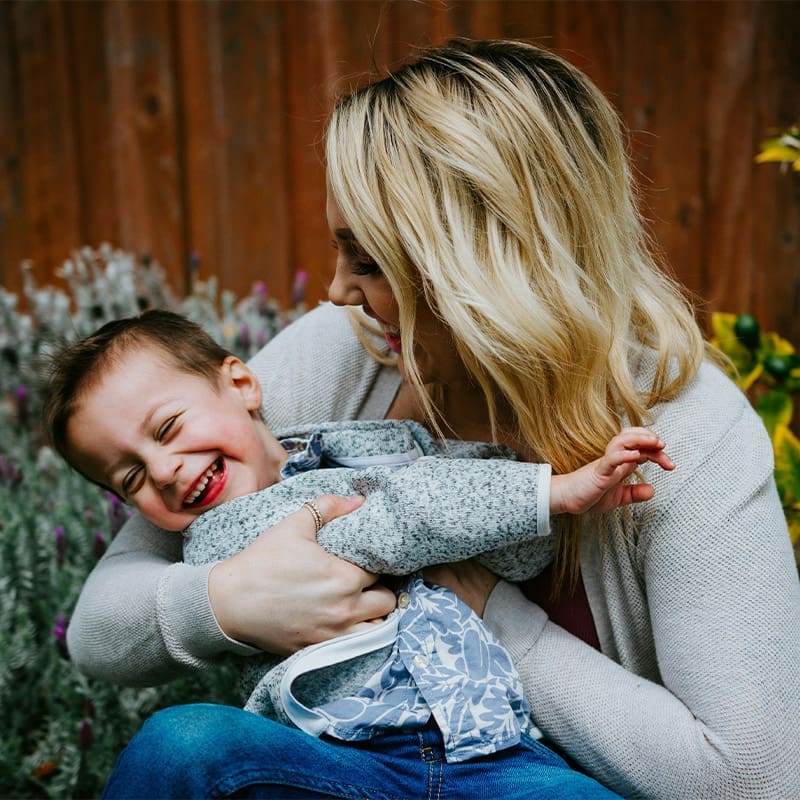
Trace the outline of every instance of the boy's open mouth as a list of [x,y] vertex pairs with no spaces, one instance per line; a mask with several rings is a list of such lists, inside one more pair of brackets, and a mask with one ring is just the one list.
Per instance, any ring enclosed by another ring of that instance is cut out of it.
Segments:
[[[186,497],[183,503],[184,507],[196,507],[204,505],[209,500],[213,490],[219,486],[220,481],[224,476],[224,463],[221,455],[208,469],[195,485],[193,489]],[[216,490],[212,494],[217,495]]]

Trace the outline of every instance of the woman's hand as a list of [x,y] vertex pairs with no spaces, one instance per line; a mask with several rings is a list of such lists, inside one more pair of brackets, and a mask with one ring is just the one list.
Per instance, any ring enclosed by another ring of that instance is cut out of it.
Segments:
[[[269,529],[242,551],[214,566],[209,577],[209,599],[219,625],[227,636],[275,654],[289,654],[305,646],[358,630],[390,613],[395,607],[395,596],[389,589],[376,585],[376,576],[325,551],[316,542],[314,516],[303,507]],[[355,510],[364,500],[362,496],[346,497],[324,495],[313,501],[326,522]]]
[[438,565],[425,568],[423,572],[424,579],[428,582],[443,586],[451,590],[464,602],[471,607],[478,616],[482,618],[489,595],[499,580],[497,576],[474,559],[465,561]]

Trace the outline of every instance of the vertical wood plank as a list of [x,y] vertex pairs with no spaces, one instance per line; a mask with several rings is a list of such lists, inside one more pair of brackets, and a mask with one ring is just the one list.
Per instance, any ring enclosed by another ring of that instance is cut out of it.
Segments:
[[167,2],[155,0],[147,3],[112,2],[108,4],[105,29],[106,57],[109,71],[112,168],[113,189],[120,212],[120,246],[139,254],[148,253],[160,262],[178,289],[182,287],[182,211],[178,171],[174,74],[172,65],[170,21]]
[[241,296],[249,293],[255,280],[263,281],[284,301],[288,298],[291,280],[289,272],[290,234],[287,181],[288,150],[284,43],[282,39],[283,4],[279,2],[219,3],[221,86],[225,125],[227,213],[221,222],[224,257],[218,274],[222,285]]
[[181,166],[184,213],[182,232],[182,264],[196,255],[200,260],[198,278],[218,277],[226,288],[231,267],[225,242],[237,233],[229,228],[232,218],[226,169],[227,159],[225,105],[222,81],[221,51],[222,47],[219,23],[219,3],[205,0],[188,0],[175,5],[176,79],[179,89],[180,138],[178,144],[182,154]]
[[503,3],[504,13],[503,27],[501,33],[502,37],[528,40],[543,47],[553,48],[553,20],[555,8],[554,4],[549,2],[530,2],[530,0],[507,0]]
[[72,95],[63,5],[56,2],[14,4],[17,40],[18,74],[21,102],[21,203],[24,210],[24,223],[12,235],[11,243],[16,259],[31,257],[37,281],[44,283],[52,282],[52,273],[81,241],[78,208],[72,196],[77,182]]
[[[321,45],[325,34],[325,20],[321,2],[288,4],[285,9],[284,34],[286,53],[287,140],[292,143],[289,152],[288,203],[290,210],[291,246],[288,270],[291,277],[300,270],[310,276],[305,293],[310,308],[327,296],[327,287],[332,269],[330,239],[325,217],[325,177],[323,137],[325,125],[332,101],[332,88],[326,70],[325,51]],[[301,85],[305,91],[295,91]]]
[[730,4],[714,13],[715,46],[705,54],[705,70],[708,82],[702,107],[705,113],[703,124],[706,141],[704,170],[705,174],[706,224],[703,233],[706,280],[702,293],[712,309],[741,310],[752,308],[754,293],[754,266],[751,246],[754,222],[750,193],[752,172],[755,98],[757,90],[754,79],[754,63],[757,31],[754,17],[756,6],[749,4]]
[[[746,202],[752,217],[753,239],[750,267],[753,274],[753,305],[751,309],[758,317],[766,329],[776,330],[800,348],[800,174],[786,171],[774,164],[750,164],[751,185]],[[758,144],[773,131],[800,121],[800,61],[797,44],[800,40],[800,3],[759,3],[757,9],[756,62],[752,101],[756,109],[752,153],[758,152]]]
[[631,152],[642,192],[643,210],[650,220],[650,228],[658,247],[665,252],[668,265],[690,290],[703,296],[707,281],[703,251],[703,235],[707,211],[703,179],[706,161],[703,127],[705,120],[704,105],[708,79],[703,70],[703,51],[717,46],[710,9],[700,4],[658,2],[623,5],[624,81],[620,91],[620,105],[631,135]]
[[576,0],[568,4],[554,4],[552,8],[553,16],[553,45],[562,56],[590,76],[604,94],[619,108],[624,54],[620,44],[623,32],[624,7],[616,2],[584,0]]
[[81,244],[96,247],[105,242],[116,244],[120,242],[120,217],[123,211],[113,190],[112,155],[111,138],[107,135],[111,127],[109,75],[105,58],[106,49],[104,44],[106,5],[90,0],[77,0],[64,5],[69,30],[70,74],[74,90],[72,100],[75,111],[74,118],[78,177],[73,192],[74,202],[78,203],[81,223]]
[[3,56],[0,60],[0,170],[0,262],[0,284],[8,290],[18,292],[20,285],[19,260],[29,255],[24,234],[27,228],[27,222],[23,201],[22,174],[24,162],[22,119],[22,94],[18,72],[19,63],[14,8],[10,3],[0,3],[0,52]]

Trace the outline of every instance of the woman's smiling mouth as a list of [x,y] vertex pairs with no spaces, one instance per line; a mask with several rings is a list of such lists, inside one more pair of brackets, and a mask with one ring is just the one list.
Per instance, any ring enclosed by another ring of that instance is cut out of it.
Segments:
[[394,352],[398,354],[400,353],[402,348],[401,343],[401,333],[399,327],[390,324],[378,318],[375,318],[382,330],[389,348]]

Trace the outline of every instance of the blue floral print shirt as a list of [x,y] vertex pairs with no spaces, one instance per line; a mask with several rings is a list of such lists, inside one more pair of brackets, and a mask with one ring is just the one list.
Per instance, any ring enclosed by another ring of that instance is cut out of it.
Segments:
[[407,604],[400,610],[395,647],[383,665],[356,694],[324,704],[314,710],[327,722],[324,732],[341,740],[356,740],[368,738],[389,728],[415,729],[424,726],[432,716],[443,736],[447,761],[456,762],[491,753],[519,743],[521,731],[531,733],[530,711],[517,673],[507,652],[471,610],[450,591],[426,584],[418,574],[410,579],[398,596],[399,602]]

